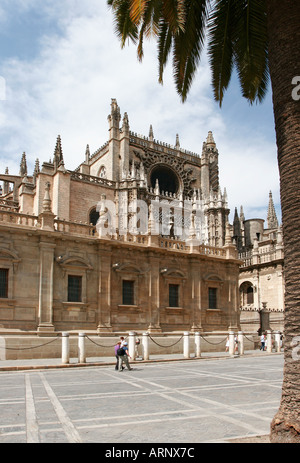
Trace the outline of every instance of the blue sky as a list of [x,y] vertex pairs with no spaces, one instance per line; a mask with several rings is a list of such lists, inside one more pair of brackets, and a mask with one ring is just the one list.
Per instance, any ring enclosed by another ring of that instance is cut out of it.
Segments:
[[2,0],[0,6],[0,75],[5,81],[5,100],[0,101],[0,169],[2,173],[7,165],[11,173],[18,173],[22,153],[26,151],[29,173],[33,171],[35,159],[39,158],[41,164],[52,158],[57,135],[61,134],[66,168],[74,169],[83,161],[86,145],[90,145],[91,152],[96,151],[108,138],[107,116],[110,111],[111,98],[117,99],[122,115],[127,111],[131,130],[146,136],[152,123],[155,139],[174,145],[177,132],[182,148],[201,154],[202,144],[206,139],[208,131],[212,129],[219,153],[221,187],[227,189],[232,218],[235,207],[243,205],[246,218],[260,217],[266,219],[269,190],[272,190],[278,216],[280,220],[278,172],[271,90],[262,105],[250,106],[241,96],[238,82],[234,75],[221,109],[213,99],[208,62],[205,54],[187,100],[183,105],[174,87],[171,65],[167,66],[163,87],[157,81],[156,47],[155,43],[147,43],[142,64],[137,61],[135,47],[131,44],[122,50],[113,30],[113,20],[104,0]]

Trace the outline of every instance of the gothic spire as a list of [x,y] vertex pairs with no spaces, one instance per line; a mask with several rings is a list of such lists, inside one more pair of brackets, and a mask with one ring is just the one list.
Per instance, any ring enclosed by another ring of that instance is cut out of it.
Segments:
[[213,135],[211,131],[209,131],[208,134],[206,142],[206,145],[214,146],[215,147],[216,145]]
[[153,137],[154,138],[152,125],[150,125],[149,133],[149,137],[150,141],[153,141]]
[[241,224],[244,220],[245,222],[245,217],[243,209],[243,206],[240,206],[240,218]]
[[237,210],[237,207],[235,207],[234,218],[234,223],[237,222],[235,223],[239,223],[239,218]]
[[242,244],[242,240],[241,225],[239,216],[237,210],[236,206],[235,209],[233,224],[233,238],[235,239],[235,243],[238,250],[239,251],[241,250]]
[[39,159],[37,158],[35,162],[34,172],[33,173],[33,177],[34,183],[36,182],[36,178],[39,172],[40,172]]
[[21,177],[26,177],[27,175],[27,165],[26,156],[25,152],[23,152],[21,161],[20,165],[20,169],[19,174]]
[[85,163],[88,164],[90,157],[90,150],[89,145],[88,143],[86,147],[85,158]]
[[58,135],[56,143],[56,145],[54,153],[54,164],[58,167],[59,165],[64,163],[63,159],[63,155],[62,148],[61,139],[60,135]]
[[123,132],[125,132],[125,133],[129,131],[129,120],[127,112],[125,112],[123,117],[122,128]]
[[272,196],[272,192],[270,190],[269,195],[269,201],[268,210],[267,221],[268,227],[269,229],[274,228],[278,228],[278,222],[276,213],[274,205]]

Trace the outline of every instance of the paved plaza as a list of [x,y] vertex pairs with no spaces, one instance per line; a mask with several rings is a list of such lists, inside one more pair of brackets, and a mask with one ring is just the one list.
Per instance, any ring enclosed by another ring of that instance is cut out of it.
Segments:
[[113,365],[16,371],[0,371],[0,443],[99,443],[116,444],[115,448],[122,448],[121,444],[147,444],[156,443],[167,444],[178,443],[187,444],[250,441],[254,438],[267,442],[271,421],[279,406],[283,371],[283,355],[258,355],[233,358],[205,359],[134,364],[132,371],[115,371]]

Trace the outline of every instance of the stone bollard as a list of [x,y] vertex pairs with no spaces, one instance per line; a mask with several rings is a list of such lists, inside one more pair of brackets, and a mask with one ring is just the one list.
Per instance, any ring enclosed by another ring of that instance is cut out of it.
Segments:
[[243,333],[244,332],[240,331],[238,333],[238,339],[239,353],[240,355],[244,355],[244,338]]
[[235,345],[234,332],[230,331],[229,332],[229,354],[230,356],[234,356],[235,350]]
[[267,330],[267,352],[271,353],[272,351],[272,334],[271,330]]
[[83,333],[79,333],[78,338],[78,362],[81,363],[86,363],[85,344],[85,334]]
[[184,358],[190,358],[190,352],[189,339],[190,333],[188,332],[184,332],[183,335],[183,352]]
[[67,332],[62,332],[62,364],[68,364],[69,362],[69,333]]
[[4,337],[0,336],[0,360],[6,360],[6,341]]
[[276,331],[275,334],[275,346],[276,352],[281,352],[281,346],[280,331]]
[[149,333],[145,332],[142,337],[142,354],[143,360],[149,360]]
[[195,357],[197,358],[201,357],[201,340],[200,333],[198,332],[196,332],[194,336],[195,336]]
[[134,332],[129,332],[128,345],[128,349],[129,355],[132,360],[135,360],[135,349],[136,333]]

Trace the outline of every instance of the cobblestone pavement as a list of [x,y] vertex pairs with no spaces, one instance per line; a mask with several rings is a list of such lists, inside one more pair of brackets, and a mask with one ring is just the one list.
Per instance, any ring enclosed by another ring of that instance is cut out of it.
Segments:
[[108,366],[62,369],[18,371],[0,371],[0,443],[65,443],[70,442],[120,444],[149,443],[185,443],[191,445],[198,443],[238,442],[267,441],[271,421],[279,406],[283,371],[283,354],[275,355],[186,361],[159,363],[135,364],[133,370],[115,371],[112,365]]

